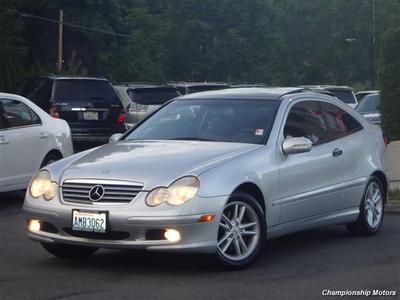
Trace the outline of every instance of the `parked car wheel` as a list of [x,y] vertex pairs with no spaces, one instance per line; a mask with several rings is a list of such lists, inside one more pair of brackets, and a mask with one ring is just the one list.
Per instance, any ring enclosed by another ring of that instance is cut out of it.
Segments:
[[246,193],[234,193],[224,208],[219,227],[218,234],[218,238],[217,259],[218,263],[224,267],[232,269],[238,269],[246,267],[253,262],[265,244],[266,236],[266,223],[264,214],[262,209],[254,197]]
[[50,154],[47,154],[43,161],[41,165],[41,168],[55,162],[60,159],[62,158],[60,156],[53,153],[48,153]]
[[348,230],[353,234],[357,235],[366,236],[373,235],[377,233],[380,229],[382,225],[383,221],[384,214],[385,196],[381,182],[376,177],[372,177],[368,183],[363,196],[360,207],[360,212],[358,220],[354,223],[347,225]]
[[63,244],[59,244],[41,243],[44,249],[53,255],[62,258],[66,258],[71,259],[76,258],[80,258],[88,256],[95,252],[98,248],[91,247],[79,246]]

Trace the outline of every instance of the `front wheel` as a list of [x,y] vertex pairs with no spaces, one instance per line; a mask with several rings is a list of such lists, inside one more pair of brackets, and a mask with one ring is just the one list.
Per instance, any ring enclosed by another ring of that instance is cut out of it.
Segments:
[[75,258],[81,258],[89,256],[97,250],[97,248],[92,247],[80,246],[63,244],[59,244],[41,243],[41,244],[46,251],[55,256],[62,258],[72,259]]
[[384,212],[385,198],[383,190],[382,185],[378,179],[373,176],[368,183],[362,200],[360,206],[360,213],[358,219],[355,223],[349,224],[346,226],[351,233],[356,235],[367,236],[376,234],[380,229],[383,222]]
[[219,263],[223,266],[232,269],[237,269],[246,267],[254,261],[265,243],[266,237],[266,223],[263,211],[258,202],[252,196],[245,193],[236,193],[230,198],[223,211],[220,222],[219,227],[217,240],[218,244],[216,256]]

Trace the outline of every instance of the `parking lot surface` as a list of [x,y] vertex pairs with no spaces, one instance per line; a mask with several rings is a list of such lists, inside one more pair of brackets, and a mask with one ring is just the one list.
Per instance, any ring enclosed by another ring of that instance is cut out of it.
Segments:
[[240,271],[222,271],[211,266],[208,257],[196,255],[166,254],[108,250],[100,250],[87,259],[74,261],[57,259],[46,253],[40,245],[27,239],[25,232],[25,222],[22,213],[23,192],[0,194],[0,299],[183,299],[321,299],[323,290],[396,290],[399,296],[400,270],[400,214],[387,214],[380,234],[367,238],[356,238],[351,236],[343,226],[332,226],[295,234],[269,241],[265,250],[257,262],[248,269]]

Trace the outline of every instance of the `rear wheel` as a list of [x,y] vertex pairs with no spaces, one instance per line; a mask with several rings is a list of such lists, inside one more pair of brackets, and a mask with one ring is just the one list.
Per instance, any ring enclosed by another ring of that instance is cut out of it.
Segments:
[[252,196],[245,193],[235,193],[229,200],[225,207],[220,221],[217,240],[218,244],[216,257],[218,261],[222,266],[233,269],[244,268],[253,262],[265,244],[266,236],[266,223],[264,214],[262,209],[256,200]]
[[97,248],[91,247],[79,246],[63,244],[59,244],[41,243],[41,244],[46,251],[55,256],[62,258],[66,258],[70,259],[77,258],[81,258],[89,256],[97,250]]
[[360,212],[358,220],[354,223],[347,225],[348,230],[352,233],[356,235],[366,236],[375,234],[379,231],[381,227],[383,222],[384,212],[385,198],[383,190],[382,185],[378,179],[373,176],[368,183],[362,200],[360,206]]

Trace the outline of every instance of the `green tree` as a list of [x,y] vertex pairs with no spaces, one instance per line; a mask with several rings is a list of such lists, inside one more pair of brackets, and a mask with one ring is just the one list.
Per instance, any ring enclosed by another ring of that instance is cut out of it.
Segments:
[[400,57],[399,53],[400,49],[400,28],[388,31],[383,38],[382,49],[382,53],[379,74],[379,83],[381,91],[380,98],[380,109],[382,116],[382,125],[385,133],[386,133],[390,140],[400,140],[400,61]]

